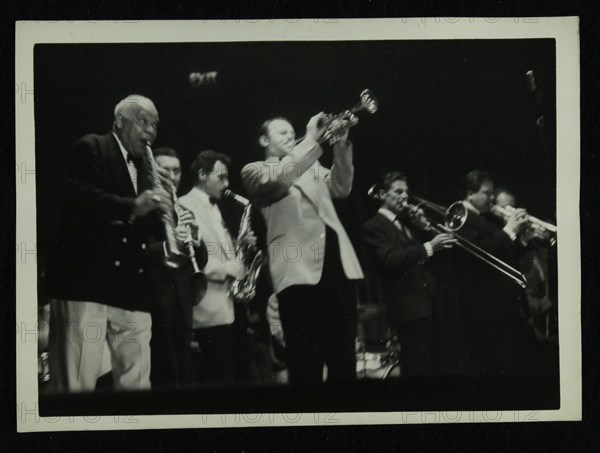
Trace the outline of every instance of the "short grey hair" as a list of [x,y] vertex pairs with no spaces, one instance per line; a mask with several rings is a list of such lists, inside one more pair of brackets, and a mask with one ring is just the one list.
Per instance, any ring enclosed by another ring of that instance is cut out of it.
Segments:
[[125,116],[125,114],[130,112],[133,108],[141,106],[144,107],[150,107],[156,110],[156,108],[152,100],[144,96],[136,94],[132,94],[121,100],[115,107],[114,114],[113,131],[116,127],[116,120],[118,115],[122,115]]

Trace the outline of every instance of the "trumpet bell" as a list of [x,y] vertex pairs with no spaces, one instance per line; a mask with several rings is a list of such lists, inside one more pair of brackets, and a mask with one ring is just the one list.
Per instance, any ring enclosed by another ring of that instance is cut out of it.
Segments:
[[352,108],[335,115],[327,115],[326,124],[327,122],[327,129],[322,138],[327,141],[330,145],[333,145],[341,140],[342,135],[349,129],[358,124],[359,120],[355,113],[364,110],[371,114],[375,113],[378,109],[378,102],[370,89],[364,89],[360,95],[360,102]]
[[370,89],[365,89],[360,93],[361,104],[362,108],[366,110],[368,113],[373,114],[378,111],[378,104],[377,100]]

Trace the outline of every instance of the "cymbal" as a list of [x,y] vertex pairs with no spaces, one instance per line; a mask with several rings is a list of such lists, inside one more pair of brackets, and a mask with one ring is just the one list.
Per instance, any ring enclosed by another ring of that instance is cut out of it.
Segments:
[[364,323],[383,316],[387,313],[387,306],[380,304],[368,304],[364,305],[357,305],[358,321]]

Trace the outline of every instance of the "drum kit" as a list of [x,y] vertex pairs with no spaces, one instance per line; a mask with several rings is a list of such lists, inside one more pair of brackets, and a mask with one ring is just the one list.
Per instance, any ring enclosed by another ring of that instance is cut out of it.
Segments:
[[377,348],[367,347],[364,331],[365,324],[382,317],[386,315],[387,309],[386,305],[376,304],[368,304],[366,305],[358,305],[357,309],[358,315],[358,333],[356,341],[356,357],[357,377],[371,379],[384,379],[400,377],[401,372],[400,363],[400,347],[397,337],[389,335],[385,342],[385,346]]

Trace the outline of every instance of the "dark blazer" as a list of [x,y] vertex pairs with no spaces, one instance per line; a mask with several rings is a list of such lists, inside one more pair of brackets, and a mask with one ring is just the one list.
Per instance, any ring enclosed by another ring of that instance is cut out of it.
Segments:
[[[70,300],[93,301],[131,310],[149,311],[154,291],[148,275],[150,261],[148,257],[150,245],[157,240],[161,240],[161,224],[156,216],[139,219],[132,224],[128,222],[133,211],[136,194],[127,168],[127,164],[112,133],[102,135],[87,134],[70,147],[64,158],[64,194],[61,216],[59,246],[60,253],[48,277],[51,281],[52,296]],[[138,182],[139,192],[149,187],[149,176],[138,169]]]
[[432,302],[436,292],[435,282],[427,266],[427,253],[423,245],[424,241],[418,232],[414,228],[408,227],[414,238],[410,239],[382,214],[378,213],[362,226],[362,234],[368,255],[374,260],[377,271],[381,278],[385,301],[388,306],[389,321],[393,326],[401,323],[431,317],[433,313],[433,307]]
[[[193,267],[190,260],[184,261],[178,269],[171,269],[164,265],[164,255],[162,242],[155,242],[150,246],[148,255],[150,260],[152,286],[156,291],[155,295],[153,315],[161,316],[174,310],[181,309],[186,328],[191,331],[193,307],[197,298],[197,294],[206,290],[206,279],[192,279]],[[203,241],[199,247],[195,248],[196,261],[201,271],[205,266],[209,256],[205,245]],[[164,316],[173,316],[171,313]]]
[[[456,284],[455,288],[459,294],[464,306],[467,318],[473,320],[503,321],[515,317],[522,306],[524,292],[517,284],[503,274],[478,259],[455,247],[452,251],[453,273],[453,278]],[[523,250],[517,241],[513,242],[497,222],[495,217],[485,214],[477,215],[469,211],[467,224],[458,232],[464,237],[491,254],[515,268],[518,268],[518,259]]]

